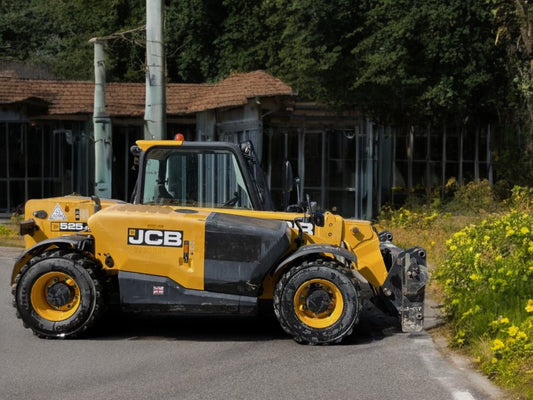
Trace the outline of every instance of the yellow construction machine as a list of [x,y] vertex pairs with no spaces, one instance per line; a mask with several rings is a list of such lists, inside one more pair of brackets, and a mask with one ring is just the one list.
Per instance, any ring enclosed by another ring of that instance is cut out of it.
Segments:
[[285,212],[274,212],[269,189],[250,142],[239,145],[221,142],[160,141],[138,141],[132,150],[139,160],[139,174],[131,203],[75,195],[27,202],[21,230],[26,239],[26,249],[16,262],[12,274],[12,293],[18,317],[40,338],[70,338],[78,336],[96,323],[108,307],[117,306],[126,311],[187,315],[256,315],[260,304],[270,304],[283,330],[298,342],[317,344],[337,343],[352,333],[360,318],[363,300],[368,300],[397,317],[405,333],[423,330],[424,296],[427,274],[425,251],[419,247],[403,250],[394,245],[390,232],[378,232],[370,222],[348,219],[320,209],[310,201],[300,202]]

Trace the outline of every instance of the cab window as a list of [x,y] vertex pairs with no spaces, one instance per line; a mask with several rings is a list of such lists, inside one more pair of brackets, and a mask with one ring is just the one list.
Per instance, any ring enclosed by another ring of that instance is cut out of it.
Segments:
[[234,154],[226,150],[204,152],[193,150],[156,148],[148,151],[146,161],[142,200],[143,204],[167,204],[196,207],[208,207],[213,208],[222,207],[251,209],[252,205],[242,173]]

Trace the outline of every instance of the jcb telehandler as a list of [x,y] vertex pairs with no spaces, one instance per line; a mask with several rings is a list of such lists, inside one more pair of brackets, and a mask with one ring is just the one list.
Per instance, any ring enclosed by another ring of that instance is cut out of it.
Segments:
[[336,343],[352,333],[360,317],[365,297],[399,318],[404,332],[420,331],[423,327],[423,306],[427,272],[425,251],[417,246],[405,251],[392,244],[392,235],[388,232],[378,233],[370,222],[342,218],[307,202],[291,207],[292,212],[275,212],[267,186],[251,144],[238,145],[219,142],[140,141],[131,149],[139,158],[139,175],[131,203],[72,195],[63,197],[28,201],[25,208],[26,219],[21,225],[21,233],[26,235],[26,249],[16,262],[12,274],[12,293],[18,317],[40,338],[69,338],[77,336],[96,323],[108,306],[116,305],[125,310],[153,313],[223,315],[254,315],[263,301],[271,303],[281,327],[298,342],[318,344]]

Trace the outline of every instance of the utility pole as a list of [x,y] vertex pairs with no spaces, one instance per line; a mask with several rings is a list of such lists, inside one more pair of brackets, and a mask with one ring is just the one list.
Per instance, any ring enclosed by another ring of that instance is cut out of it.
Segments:
[[163,17],[164,5],[163,0],[146,0],[146,95],[144,125],[144,139],[166,139],[166,93],[165,70],[165,63],[163,37]]
[[89,42],[94,44],[94,60],[95,82],[93,118],[94,132],[95,158],[95,187],[94,194],[100,197],[107,198],[112,198],[112,141],[111,122],[110,118],[107,114],[105,104],[105,59],[104,50],[105,40],[97,38],[93,38]]

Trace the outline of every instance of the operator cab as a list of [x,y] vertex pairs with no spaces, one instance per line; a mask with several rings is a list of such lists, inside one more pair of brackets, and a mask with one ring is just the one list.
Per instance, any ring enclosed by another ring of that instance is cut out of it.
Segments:
[[162,204],[189,207],[224,208],[232,208],[262,210],[273,210],[272,203],[263,173],[259,166],[252,145],[248,142],[240,146],[224,142],[205,142],[139,141],[132,152],[140,154],[140,171],[133,201],[138,204]]

